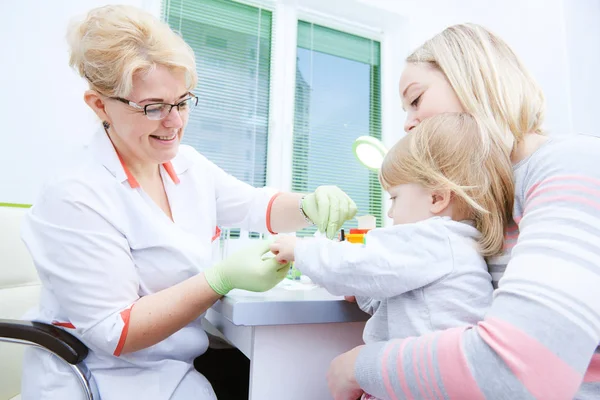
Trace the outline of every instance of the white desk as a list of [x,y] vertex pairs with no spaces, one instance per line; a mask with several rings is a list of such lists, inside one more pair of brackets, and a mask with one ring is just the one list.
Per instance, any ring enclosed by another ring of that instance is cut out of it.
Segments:
[[206,314],[206,320],[251,360],[249,400],[304,400],[311,399],[322,400],[331,399],[326,382],[326,373],[332,358],[362,343],[362,332],[368,316],[354,304],[344,301],[342,297],[334,296],[321,288],[304,291],[287,289],[280,286],[262,294],[235,290],[214,305]]

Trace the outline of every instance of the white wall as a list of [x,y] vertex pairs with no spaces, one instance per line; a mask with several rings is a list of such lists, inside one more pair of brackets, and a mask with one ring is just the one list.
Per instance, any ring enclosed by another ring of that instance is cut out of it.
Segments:
[[564,8],[568,62],[570,71],[569,78],[571,89],[570,94],[571,108],[574,132],[592,134],[600,136],[600,76],[600,0],[564,0]]
[[[0,135],[0,202],[32,203],[44,181],[60,167],[69,153],[83,145],[98,126],[97,118],[84,103],[82,97],[87,84],[68,67],[68,55],[65,37],[68,23],[72,17],[80,15],[90,9],[108,3],[101,0],[64,0],[58,1],[21,0],[1,3],[0,13],[3,17],[0,26],[0,47],[5,55],[0,67],[0,119],[3,123]],[[120,3],[141,6],[144,0],[128,0]]]
[[[462,0],[423,0],[418,2],[390,0],[362,0],[366,2],[375,3],[391,12],[403,15],[410,14],[409,22],[410,44],[414,48],[449,25],[464,22],[471,22],[484,25],[500,36],[511,45],[543,88],[546,94],[548,109],[546,127],[553,135],[570,134],[573,130],[569,103],[570,95],[569,80],[570,76],[565,33],[565,20],[562,0],[512,0],[494,1]],[[573,3],[581,3],[578,10],[585,14],[600,4],[597,0],[574,0]],[[589,52],[600,58],[600,46],[597,46]],[[574,16],[570,22],[577,23],[581,16]],[[595,20],[597,32],[600,14]],[[587,89],[582,81],[582,92]],[[598,35],[595,40],[600,40]]]
[[[600,107],[595,95],[600,89],[600,81],[596,75],[600,68],[600,4],[599,0],[507,0],[494,2],[469,0],[300,0],[319,7],[324,14],[337,13],[347,20],[364,14],[363,9],[376,7],[385,12],[385,27],[392,32],[384,43],[383,68],[384,127],[387,142],[391,143],[401,135],[403,117],[397,96],[397,83],[408,48],[412,48],[450,24],[468,21],[486,25],[512,45],[545,90],[548,103],[547,128],[554,134],[568,134],[574,132],[599,132],[593,119],[599,114]],[[0,29],[0,47],[4,50],[5,58],[0,66],[0,115],[2,122],[0,153],[0,202],[32,203],[43,182],[61,166],[70,152],[81,147],[99,124],[81,99],[87,85],[67,67],[68,57],[64,36],[69,18],[108,2],[100,0],[63,0],[56,2],[37,0],[19,0],[0,4],[0,14],[4,17]],[[161,0],[128,0],[120,2],[144,7],[158,13]]]

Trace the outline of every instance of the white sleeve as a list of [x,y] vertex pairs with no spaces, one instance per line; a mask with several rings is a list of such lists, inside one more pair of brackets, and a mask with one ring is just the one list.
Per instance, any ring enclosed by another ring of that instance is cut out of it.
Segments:
[[363,311],[371,315],[373,315],[377,309],[378,309],[381,302],[380,300],[376,300],[372,298],[363,296],[356,296],[356,301],[359,308]]
[[97,352],[119,355],[127,333],[130,309],[138,298],[139,280],[127,240],[111,222],[92,206],[97,201],[97,197],[90,188],[78,183],[55,187],[44,194],[25,217],[22,229],[22,237],[30,252],[43,284],[57,299],[61,310],[75,328],[75,334],[89,347]]
[[193,149],[188,149],[187,152],[193,151],[195,159],[207,168],[214,181],[217,219],[217,224],[224,227],[239,228],[248,231],[264,233],[268,233],[267,220],[271,204],[277,194],[277,190],[268,187],[256,188],[232,176]]
[[333,294],[363,296],[381,299],[393,297],[425,286],[448,275],[453,269],[452,254],[447,230],[442,223],[425,221],[415,224],[398,225],[388,228],[375,229],[367,234],[366,245],[353,244],[348,242],[336,242],[321,238],[315,238],[299,240],[295,250],[295,265],[304,274],[310,277],[314,282],[323,286]]

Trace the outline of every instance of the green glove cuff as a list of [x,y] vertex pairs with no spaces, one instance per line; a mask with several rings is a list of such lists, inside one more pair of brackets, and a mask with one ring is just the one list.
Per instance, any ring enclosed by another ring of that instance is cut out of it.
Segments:
[[210,287],[218,294],[224,296],[232,290],[231,284],[224,278],[220,272],[219,264],[209,268],[204,271],[205,278]]

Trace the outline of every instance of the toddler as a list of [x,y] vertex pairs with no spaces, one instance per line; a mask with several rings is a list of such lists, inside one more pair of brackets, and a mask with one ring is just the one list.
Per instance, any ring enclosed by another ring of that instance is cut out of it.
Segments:
[[[361,245],[318,238],[300,239],[288,236],[278,238],[270,247],[279,261],[294,261],[299,270],[333,294],[355,296],[359,307],[372,316],[366,324],[362,339],[367,343],[420,335],[457,326],[472,325],[482,320],[492,301],[492,282],[484,257],[500,254],[503,248],[505,228],[511,216],[514,196],[513,171],[508,153],[491,132],[467,113],[453,113],[433,116],[423,121],[391,149],[384,159],[379,176],[382,186],[390,194],[391,204],[388,215],[393,221],[393,226],[371,230],[366,236],[366,244]],[[363,399],[373,398],[364,393]]]

